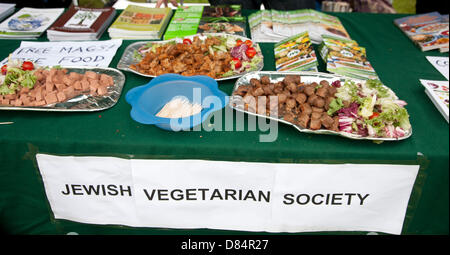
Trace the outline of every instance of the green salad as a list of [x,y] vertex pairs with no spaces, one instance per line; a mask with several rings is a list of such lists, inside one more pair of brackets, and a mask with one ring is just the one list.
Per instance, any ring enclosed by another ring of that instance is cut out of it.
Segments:
[[16,61],[10,61],[5,65],[1,68],[0,85],[0,95],[14,94],[22,88],[24,87],[30,89],[34,87],[37,78],[34,74],[35,69],[33,63],[29,61],[20,62]]

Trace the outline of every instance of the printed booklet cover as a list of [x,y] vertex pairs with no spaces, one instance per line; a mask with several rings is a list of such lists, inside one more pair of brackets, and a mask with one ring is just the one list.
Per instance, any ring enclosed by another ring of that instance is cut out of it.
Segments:
[[366,80],[367,79],[378,79],[378,76],[370,63],[367,59],[365,48],[358,45],[357,41],[331,36],[323,35],[323,41],[319,48],[320,55],[327,65],[326,67],[329,72],[338,74],[354,78]]
[[425,87],[425,92],[429,97],[430,99],[446,120],[448,123],[449,121],[449,81],[440,81],[424,80],[420,79],[421,84]]
[[85,8],[72,5],[47,31],[47,36],[50,41],[55,40],[97,40],[103,33],[112,21],[115,15],[116,11],[114,8]]
[[437,12],[428,13],[419,15],[415,15],[397,19],[394,20],[394,23],[417,45],[422,51],[426,51],[430,50],[444,48],[440,51],[448,51],[449,39],[449,26],[448,15],[442,15]]
[[317,61],[316,55],[311,42],[307,31],[302,33],[284,40],[274,45],[274,50],[276,69],[278,71],[317,71],[318,62]]
[[28,8],[26,7],[21,9],[17,12],[8,18],[0,24],[0,38],[28,39],[34,39],[40,37],[53,23],[64,12],[64,8]]
[[199,26],[203,11],[204,6],[179,6],[176,10],[170,22],[164,35],[164,40],[172,39],[178,37],[183,37],[196,34]]
[[128,5],[110,27],[108,30],[111,38],[134,39],[160,39],[169,21],[172,14],[172,8],[152,8],[133,5]]
[[224,33],[238,35],[242,36],[246,36],[246,19],[241,14],[241,5],[221,5],[217,6],[204,6],[201,20],[198,29],[198,33]]

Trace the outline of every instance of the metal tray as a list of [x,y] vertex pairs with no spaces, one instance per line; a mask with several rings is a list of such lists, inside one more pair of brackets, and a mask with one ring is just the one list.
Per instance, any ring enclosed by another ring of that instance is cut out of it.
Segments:
[[[153,43],[162,44],[167,43],[173,41],[182,42],[183,38],[174,38],[174,39],[163,41],[143,41],[130,44],[125,50],[117,66],[118,69],[132,72],[145,77],[157,77],[153,75],[144,74],[130,68],[129,66],[132,64],[136,64],[139,62],[134,57],[134,52],[143,46],[150,42]],[[241,36],[222,33],[199,33],[199,34],[183,37],[191,39],[195,36],[200,36],[201,39],[207,36],[212,36],[231,37],[245,41],[246,40],[252,40],[248,38]],[[248,73],[255,71],[259,71],[263,69],[264,65],[264,60],[263,56],[261,60],[258,64],[256,69],[231,76],[222,78],[214,79],[218,81],[238,78]]]
[[[273,120],[290,125],[294,127],[301,132],[313,134],[322,134],[343,136],[350,139],[361,140],[388,141],[397,141],[409,138],[412,134],[412,128],[408,130],[405,136],[398,138],[389,138],[369,137],[343,132],[338,132],[324,129],[314,130],[307,129],[284,120],[282,117],[276,118],[244,110],[240,105],[242,105],[242,97],[233,95],[240,85],[249,85],[252,78],[260,79],[263,76],[269,76],[272,82],[278,81],[282,81],[286,75],[301,75],[301,81],[307,84],[314,82],[318,83],[323,80],[327,80],[330,84],[339,79],[342,83],[347,80],[351,80],[358,83],[364,82],[364,81],[346,77],[338,75],[318,72],[292,72],[260,71],[258,72],[252,72],[243,76],[236,81],[228,106],[238,111],[243,112],[248,114]],[[391,89],[385,86],[388,89],[392,91]]]
[[120,97],[125,81],[125,75],[120,71],[113,68],[91,67],[61,66],[70,72],[75,72],[83,74],[87,71],[93,71],[97,73],[109,75],[113,77],[114,85],[108,88],[108,94],[104,96],[93,96],[89,94],[83,94],[64,102],[37,107],[13,106],[0,106],[0,110],[20,110],[37,111],[60,112],[89,112],[105,110],[115,105]]

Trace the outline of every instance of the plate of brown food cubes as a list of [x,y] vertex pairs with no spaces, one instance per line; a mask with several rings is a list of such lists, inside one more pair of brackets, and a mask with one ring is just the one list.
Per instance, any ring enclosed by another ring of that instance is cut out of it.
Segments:
[[201,33],[190,36],[163,41],[143,41],[130,44],[125,50],[117,66],[118,69],[131,72],[146,77],[155,77],[163,74],[172,73],[179,74],[184,76],[205,75],[210,77],[218,81],[237,78],[249,72],[262,70],[264,65],[263,55],[259,45],[248,38],[241,36],[222,33]]
[[43,67],[37,66],[29,61],[20,62],[11,60],[8,64],[2,67],[2,73],[0,77],[0,110],[20,110],[43,111],[98,111],[110,108],[116,104],[121,94],[125,79],[123,73],[118,70],[112,68],[92,67],[59,66],[51,67]]
[[[406,102],[398,99],[392,91],[378,81],[362,81],[349,78],[338,75],[318,72],[286,72],[260,71],[247,74],[238,79],[233,90],[229,105],[233,109],[249,114],[274,120],[291,125],[301,132],[316,134],[325,134],[342,136],[351,139],[385,141],[396,141],[408,138],[412,133],[409,117],[405,108]],[[361,98],[344,99],[350,91]]]

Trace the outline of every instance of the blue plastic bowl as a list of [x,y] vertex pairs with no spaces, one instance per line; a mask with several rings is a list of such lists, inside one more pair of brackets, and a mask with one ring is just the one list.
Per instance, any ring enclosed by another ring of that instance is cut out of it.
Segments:
[[[163,129],[172,131],[189,130],[205,121],[210,114],[225,107],[228,103],[229,98],[226,94],[218,89],[218,83],[212,78],[208,76],[184,76],[176,74],[165,74],[152,79],[148,84],[133,88],[126,95],[126,100],[132,107],[130,114],[131,118],[136,121],[143,124],[151,124]],[[197,103],[202,105],[202,112],[188,117],[180,118],[169,118],[157,117],[156,114],[170,101],[175,97],[185,97],[192,103]]]

